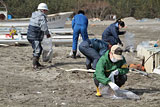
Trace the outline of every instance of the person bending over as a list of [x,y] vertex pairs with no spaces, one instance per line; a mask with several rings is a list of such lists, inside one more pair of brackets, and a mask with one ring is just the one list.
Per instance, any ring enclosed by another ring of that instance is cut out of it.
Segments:
[[114,45],[119,44],[123,46],[123,44],[120,39],[119,36],[120,35],[122,35],[126,33],[126,31],[119,31],[119,29],[121,29],[125,27],[125,25],[124,21],[123,21],[120,19],[119,19],[114,23],[113,23],[106,28],[102,34],[102,40],[109,43],[110,45]]
[[75,15],[72,21],[73,36],[72,50],[73,52],[73,58],[76,58],[77,48],[78,41],[79,35],[80,33],[81,35],[83,40],[89,39],[88,38],[87,28],[88,26],[88,19],[85,15],[85,12],[83,10],[79,10],[77,15]]
[[[79,49],[81,53],[85,56],[86,56],[86,68],[89,69],[94,69],[94,70],[96,69],[96,65],[99,59],[108,49],[108,44],[105,42],[101,40],[97,39],[88,39],[86,40],[81,42],[79,46]],[[92,63],[92,67],[91,65]]]

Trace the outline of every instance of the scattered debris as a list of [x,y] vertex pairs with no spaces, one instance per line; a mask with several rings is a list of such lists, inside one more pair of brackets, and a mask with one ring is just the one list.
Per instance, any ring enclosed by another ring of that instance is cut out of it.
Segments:
[[133,72],[140,73],[141,74],[148,77],[148,73],[146,72],[135,69],[132,69],[132,68],[128,71]]

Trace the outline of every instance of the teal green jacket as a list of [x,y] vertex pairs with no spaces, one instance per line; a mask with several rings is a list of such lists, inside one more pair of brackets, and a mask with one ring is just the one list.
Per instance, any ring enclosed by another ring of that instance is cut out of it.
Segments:
[[128,68],[128,64],[127,66],[126,61],[124,57],[123,56],[123,60],[121,60],[115,63],[111,62],[109,56],[109,49],[99,60],[96,66],[96,70],[94,74],[94,78],[95,78],[101,83],[105,85],[107,85],[111,80],[108,78],[111,72],[117,69],[118,69],[119,73],[119,75],[123,75],[127,73],[128,73],[129,69]]

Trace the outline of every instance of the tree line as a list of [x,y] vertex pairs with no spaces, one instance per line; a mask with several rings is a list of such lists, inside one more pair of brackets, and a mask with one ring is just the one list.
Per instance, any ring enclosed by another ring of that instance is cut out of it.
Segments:
[[44,2],[48,5],[49,11],[48,13],[51,14],[60,12],[71,11],[77,13],[78,10],[84,10],[88,18],[99,18],[102,20],[107,19],[107,16],[110,15],[117,15],[118,18],[131,17],[135,17],[136,19],[145,18],[160,18],[160,0],[2,0],[4,1],[6,5],[8,10],[8,14],[13,15],[11,16],[15,18],[30,17],[32,12],[36,10],[39,3]]

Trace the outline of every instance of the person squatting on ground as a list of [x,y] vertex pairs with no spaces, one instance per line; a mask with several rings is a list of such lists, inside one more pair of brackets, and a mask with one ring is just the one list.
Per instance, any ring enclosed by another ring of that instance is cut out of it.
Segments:
[[85,15],[85,12],[83,10],[79,10],[77,15],[75,15],[72,21],[73,36],[72,51],[73,49],[73,58],[76,58],[77,48],[78,41],[79,35],[80,33],[81,35],[83,40],[89,39],[88,38],[87,28],[88,26],[88,19]]
[[28,28],[27,37],[28,41],[31,43],[33,50],[33,68],[37,68],[42,66],[41,65],[39,62],[39,59],[42,52],[42,48],[41,43],[43,39],[44,35],[47,35],[47,38],[51,37],[50,36],[50,34],[48,30],[47,22],[47,18],[46,13],[48,10],[47,4],[43,3],[40,3],[38,6],[38,11],[33,12],[32,14]]
[[123,51],[120,46],[116,45],[113,45],[111,48],[111,50],[108,50],[99,60],[96,66],[96,70],[94,74],[94,81],[97,88],[97,91],[96,96],[101,96],[101,94],[98,87],[99,87],[99,83],[103,84],[104,85],[108,85],[115,91],[119,89],[119,87],[121,87],[125,82],[126,80],[127,82],[127,77],[126,72],[127,74],[129,70],[128,68],[128,64],[127,66],[126,61],[123,55],[122,56],[122,51]]
[[102,40],[109,43],[111,45],[115,45],[119,43],[119,44],[123,46],[123,44],[120,39],[119,36],[120,35],[122,35],[126,33],[126,31],[120,31],[118,30],[125,27],[125,25],[124,21],[123,21],[120,19],[119,19],[114,23],[113,23],[106,28],[102,34]]
[[[79,49],[82,54],[86,56],[86,68],[89,69],[94,69],[94,70],[96,69],[96,65],[100,57],[104,54],[105,54],[105,53],[108,49],[108,44],[105,42],[101,40],[95,39],[88,39],[86,40],[81,42],[79,46]],[[92,63],[92,67],[91,65]]]

